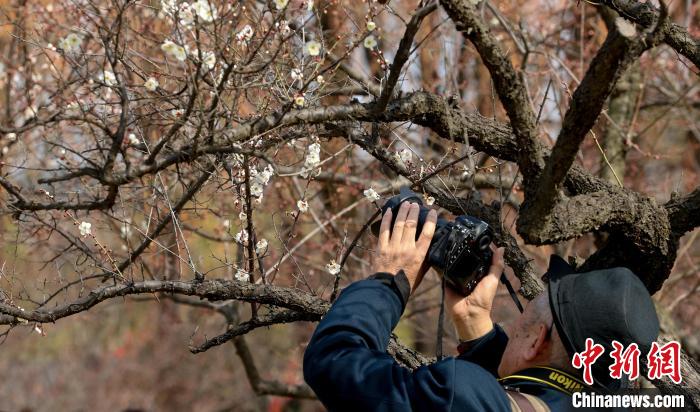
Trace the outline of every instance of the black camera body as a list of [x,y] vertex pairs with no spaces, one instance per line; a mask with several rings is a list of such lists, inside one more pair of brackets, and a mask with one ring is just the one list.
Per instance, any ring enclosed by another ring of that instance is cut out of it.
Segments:
[[[482,278],[487,275],[492,259],[490,244],[493,238],[493,231],[487,223],[474,217],[466,215],[460,215],[452,222],[438,217],[435,231],[428,253],[428,263],[443,276],[448,286],[465,296],[470,294]],[[424,206],[420,196],[406,187],[402,187],[399,194],[389,199],[382,208],[383,215],[388,209],[392,210],[392,229],[401,203],[405,202],[418,203],[420,207],[416,233],[416,240],[420,234],[430,209]],[[378,236],[381,221],[377,221],[372,226],[372,232]]]

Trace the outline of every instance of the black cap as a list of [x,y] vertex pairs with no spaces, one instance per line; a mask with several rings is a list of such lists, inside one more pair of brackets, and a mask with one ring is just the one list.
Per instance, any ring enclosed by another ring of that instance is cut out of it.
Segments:
[[653,302],[645,286],[636,275],[626,268],[621,267],[574,274],[574,269],[558,256],[552,255],[548,271],[546,275],[549,279],[549,300],[556,328],[570,357],[575,353],[584,351],[586,338],[592,338],[595,343],[603,346],[606,352],[593,364],[592,373],[596,386],[611,390],[619,389],[622,385],[621,381],[610,378],[608,369],[614,360],[609,356],[613,349],[612,343],[615,339],[626,347],[633,343],[637,344],[642,354],[646,354],[659,335],[659,322]]

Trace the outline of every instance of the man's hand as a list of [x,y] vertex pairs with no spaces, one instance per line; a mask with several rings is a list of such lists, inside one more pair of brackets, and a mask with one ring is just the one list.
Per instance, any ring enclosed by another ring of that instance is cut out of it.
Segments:
[[476,339],[488,333],[493,327],[490,314],[501,274],[504,268],[503,256],[504,248],[496,248],[492,245],[493,254],[492,262],[487,275],[480,281],[469,296],[465,297],[454,291],[450,288],[446,288],[445,293],[446,305],[452,316],[460,340],[465,341]]
[[415,240],[419,212],[420,208],[418,204],[405,202],[400,206],[392,231],[391,226],[392,213],[391,209],[387,210],[382,219],[379,235],[378,246],[378,255],[374,264],[374,271],[396,274],[400,269],[404,270],[410,284],[412,292],[417,288],[428,269],[426,257],[435,230],[437,215],[435,210],[430,211],[424,224],[419,239]]

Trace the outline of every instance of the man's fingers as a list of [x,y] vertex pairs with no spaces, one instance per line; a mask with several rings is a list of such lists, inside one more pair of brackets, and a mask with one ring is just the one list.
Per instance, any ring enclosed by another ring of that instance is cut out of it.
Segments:
[[402,243],[406,243],[413,244],[416,239],[416,231],[420,206],[416,203],[412,203],[410,206],[405,224],[404,230],[402,236]]
[[437,212],[434,210],[430,210],[423,226],[421,234],[417,242],[417,247],[423,252],[427,251],[435,231],[437,218]]
[[498,272],[497,274],[499,277],[505,267],[504,258],[503,260],[504,254],[504,250],[506,250],[502,247],[500,248],[492,248],[493,252],[492,262],[490,267],[489,272]]
[[380,250],[385,250],[388,246],[390,238],[391,230],[391,225],[392,213],[391,209],[387,209],[382,219],[380,227],[379,236],[379,242],[378,242]]
[[410,204],[407,202],[403,202],[400,207],[394,224],[391,236],[390,244],[392,248],[396,248],[400,245],[403,234],[405,223],[406,218],[409,210]]

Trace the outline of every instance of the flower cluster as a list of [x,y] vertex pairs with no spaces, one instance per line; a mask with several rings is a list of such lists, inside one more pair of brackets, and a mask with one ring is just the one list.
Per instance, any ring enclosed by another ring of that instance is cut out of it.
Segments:
[[307,54],[314,57],[319,55],[322,47],[320,43],[314,40],[310,40],[312,41],[307,42],[304,49]]
[[251,179],[250,182],[250,189],[251,195],[257,198],[256,201],[260,202],[262,200],[264,188],[268,183],[271,177],[274,173],[274,169],[271,164],[269,165],[261,171],[257,171],[257,169],[253,167],[250,170]]
[[302,81],[303,79],[303,74],[300,69],[295,68],[291,70],[290,75],[293,81]]
[[333,259],[326,266],[327,271],[332,275],[336,275],[340,272],[341,268],[339,264]]
[[363,191],[364,196],[371,201],[377,201],[380,199],[380,195],[372,188],[371,187]]
[[187,56],[187,52],[186,48],[175,43],[167,39],[161,46],[161,50],[170,55],[179,61],[184,61]]
[[198,0],[192,4],[185,2],[181,3],[178,7],[177,0],[161,0],[161,8],[163,14],[175,17],[176,15],[180,18],[179,23],[186,28],[190,28],[194,25],[195,17],[196,15],[200,21],[209,23],[213,21],[217,18],[217,11],[208,0]]
[[254,34],[254,31],[250,25],[245,25],[236,35],[236,39],[239,44],[249,42],[252,38]]
[[370,49],[374,49],[377,45],[378,44],[376,38],[372,35],[368,35],[364,40],[363,44],[365,48]]
[[282,10],[287,6],[288,2],[288,0],[274,0],[275,5],[277,9],[278,10]]
[[213,69],[216,63],[216,57],[214,53],[215,52],[209,51],[211,52],[207,52],[203,53],[202,58],[202,62],[209,70]]
[[249,237],[247,230],[243,229],[237,233],[234,237],[235,241],[240,244],[245,245],[247,244]]
[[305,200],[298,200],[297,202],[297,206],[298,210],[302,213],[306,213],[308,210],[308,202]]
[[236,280],[240,282],[244,282],[249,281],[249,273],[241,268],[237,268],[237,270],[234,276],[235,280]]
[[80,52],[80,47],[82,43],[82,38],[75,33],[71,33],[64,38],[60,40],[58,44],[60,49],[61,49],[66,53],[70,54],[74,54]]
[[268,242],[266,239],[262,239],[256,243],[255,253],[259,254],[264,254],[267,250],[268,246]]
[[91,235],[91,223],[83,221],[79,224],[78,228],[81,236],[85,237],[86,236]]
[[275,26],[279,31],[279,32],[282,36],[286,36],[290,34],[291,33],[291,29],[287,20],[282,20],[276,23],[275,22]]
[[152,92],[156,91],[159,86],[159,83],[155,78],[151,77],[145,82],[144,81],[144,86],[147,90]]
[[128,136],[128,143],[131,145],[137,145],[141,142],[140,141],[134,133],[130,133]]
[[103,71],[102,75],[100,76],[100,80],[108,86],[113,86],[117,84],[117,80],[115,75],[113,72],[109,71]]
[[302,177],[307,178],[310,176],[316,176],[321,173],[320,167],[317,167],[320,162],[320,143],[313,143],[309,145],[307,154],[305,159],[304,168],[305,169],[301,175]]
[[217,9],[213,8],[208,0],[199,0],[192,4],[191,7],[199,18],[200,19],[205,22],[211,22],[217,18]]
[[178,11],[177,0],[161,0],[161,6],[162,12],[166,14],[173,15]]

